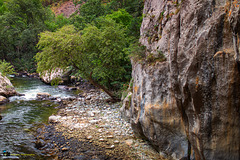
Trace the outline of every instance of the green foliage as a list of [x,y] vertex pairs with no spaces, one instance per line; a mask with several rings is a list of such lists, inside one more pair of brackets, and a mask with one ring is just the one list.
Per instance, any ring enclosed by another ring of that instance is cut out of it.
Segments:
[[40,0],[43,5],[46,6],[53,4],[53,3],[62,2],[69,1],[67,0]]
[[157,54],[149,53],[147,57],[146,58],[146,62],[148,62],[148,64],[154,64],[156,62],[161,62],[166,61],[166,58],[164,54],[160,51],[159,50]]
[[82,4],[82,5],[79,10],[80,15],[84,18],[87,23],[90,23],[91,22],[96,18],[105,14],[105,10],[103,4],[102,5],[101,0],[88,0],[86,3]]
[[99,21],[99,26],[91,25],[90,24],[80,32],[76,31],[72,25],[64,27],[55,32],[44,32],[40,34],[40,38],[38,46],[42,51],[36,54],[36,58],[38,65],[37,71],[41,73],[45,72],[47,70],[51,70],[57,68],[64,68],[68,66],[72,66],[85,78],[89,79],[93,78],[96,82],[109,88],[115,88],[112,82],[117,81],[122,81],[126,72],[125,67],[123,66],[130,65],[130,62],[126,55],[123,51],[127,44],[127,40],[125,36],[125,31],[122,26],[116,23],[110,19],[102,19],[101,22]]
[[9,63],[5,61],[0,61],[0,71],[3,76],[6,76],[10,74],[15,74],[15,72],[13,66]]
[[146,55],[146,47],[142,45],[138,42],[136,42],[130,45],[130,47],[125,51],[128,53],[129,57],[133,59],[135,61],[143,61],[141,60],[145,59]]
[[[45,22],[49,17],[49,10],[43,7],[39,0],[10,0],[4,4],[6,4],[7,11],[0,15],[0,58],[10,62],[15,66],[18,71],[24,68],[21,66],[27,65],[26,69],[33,69],[31,64],[33,64],[33,56],[37,53],[36,45],[38,41],[38,34],[46,29]],[[27,62],[24,64],[17,62]]]
[[81,6],[79,10],[79,15],[72,16],[71,20],[74,25],[79,29],[84,29],[88,23],[90,23],[94,21],[101,16],[105,18],[110,18],[116,21],[116,23],[120,23],[127,27],[127,34],[136,38],[137,40],[140,35],[140,28],[142,20],[142,16],[143,4],[142,0],[126,0],[122,1],[116,0],[107,1],[99,0],[87,0],[89,1],[83,0],[76,0],[75,3],[77,4],[81,4]]
[[106,12],[110,10],[116,11],[120,9],[124,9],[125,10],[133,17],[130,24],[128,34],[129,36],[133,36],[137,38],[135,39],[138,39],[140,35],[140,28],[142,20],[142,16],[143,6],[144,5],[143,0],[111,0],[106,6]]
[[48,30],[52,31],[56,31],[57,29],[61,28],[65,25],[69,25],[70,24],[70,20],[67,18],[62,15],[64,14],[57,15],[55,18],[55,14],[54,16],[52,12],[52,17],[45,21],[45,24]]
[[55,86],[59,85],[62,79],[59,77],[57,78],[56,78],[51,81],[51,85],[54,86]]
[[77,32],[72,25],[69,26],[65,26],[55,32],[51,32],[47,31],[41,33],[40,35],[40,39],[37,46],[42,51],[37,53],[36,57],[36,61],[38,62],[37,72],[42,73],[48,70],[50,71],[56,68],[64,68],[68,66],[71,66],[71,63],[78,59],[77,58],[77,57],[80,52],[78,50],[81,43],[81,38]]
[[70,23],[70,20],[63,16],[64,15],[55,16],[49,8],[44,8],[40,0],[10,0],[7,2],[1,3],[2,0],[0,0],[0,9],[2,4],[6,5],[6,11],[1,15],[0,13],[0,58],[10,62],[14,65],[17,70],[22,71],[34,72],[36,67],[33,58],[38,51],[36,47],[39,38],[38,34],[45,30],[55,31],[65,25]]
[[119,9],[118,11],[112,12],[112,14],[110,14],[106,15],[106,18],[110,18],[112,19],[117,23],[119,23],[123,25],[124,26],[129,27],[131,23],[133,18],[127,11],[123,9]]
[[148,51],[147,51],[145,46],[144,46],[139,43],[133,43],[135,44],[131,44],[129,48],[125,51],[129,54],[130,59],[131,57],[133,61],[143,63],[145,62],[151,65],[152,64],[154,64],[156,62],[161,62],[166,61],[166,58],[164,54],[159,50],[155,54],[153,53],[148,53]]
[[3,13],[7,11],[7,8],[5,2],[2,0],[0,0],[0,15],[5,14]]

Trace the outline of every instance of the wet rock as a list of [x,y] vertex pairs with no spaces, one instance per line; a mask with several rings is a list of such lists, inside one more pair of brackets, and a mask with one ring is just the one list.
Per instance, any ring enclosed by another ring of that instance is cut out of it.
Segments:
[[42,139],[38,139],[35,143],[35,148],[39,149],[45,146],[46,144],[46,142]]
[[50,96],[49,99],[50,100],[54,100],[52,101],[57,100],[57,97],[54,97]]
[[68,90],[77,90],[77,87],[69,87]]
[[63,90],[67,90],[69,88],[66,86],[62,85],[58,85],[58,88]]
[[52,96],[48,93],[37,93],[37,99],[41,99],[41,100],[45,99],[49,99],[50,96]]
[[0,105],[3,104],[7,103],[8,102],[10,101],[5,97],[4,96],[0,96]]
[[50,116],[48,121],[50,122],[48,123],[56,123],[60,121],[61,116],[56,116],[52,115],[53,116]]
[[5,76],[3,76],[0,72],[0,95],[3,96],[8,97],[12,96],[17,95],[17,93],[15,89],[9,79]]
[[86,98],[86,100],[91,100],[92,96],[90,95],[89,94]]

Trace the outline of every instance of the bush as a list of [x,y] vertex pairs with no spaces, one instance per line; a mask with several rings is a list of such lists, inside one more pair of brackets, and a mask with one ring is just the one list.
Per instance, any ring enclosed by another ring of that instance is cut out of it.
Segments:
[[5,76],[6,76],[10,74],[15,74],[15,72],[13,66],[9,63],[4,60],[2,60],[4,61],[0,60],[0,71],[4,77]]

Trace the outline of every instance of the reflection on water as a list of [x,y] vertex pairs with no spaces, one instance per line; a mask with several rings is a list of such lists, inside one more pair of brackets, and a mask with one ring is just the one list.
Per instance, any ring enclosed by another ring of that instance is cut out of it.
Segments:
[[46,85],[37,79],[23,78],[13,78],[12,82],[16,89],[20,93],[25,94],[25,96],[19,97],[17,96],[9,98],[11,102],[5,105],[1,105],[0,109],[2,117],[2,120],[0,120],[0,154],[5,150],[13,154],[22,155],[27,155],[31,154],[31,156],[20,156],[21,159],[45,159],[37,149],[35,149],[33,141],[34,137],[31,131],[37,124],[43,123],[47,123],[48,117],[56,111],[54,108],[58,106],[58,104],[53,102],[47,101],[41,101],[35,100],[36,94],[40,92],[46,92],[50,93],[53,97],[69,97],[74,95],[73,93],[61,90],[55,87],[50,86]]

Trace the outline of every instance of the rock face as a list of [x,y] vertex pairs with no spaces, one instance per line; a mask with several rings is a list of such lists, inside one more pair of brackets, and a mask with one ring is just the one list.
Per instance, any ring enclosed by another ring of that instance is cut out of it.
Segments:
[[8,97],[16,95],[17,93],[9,79],[5,76],[2,76],[1,72],[0,74],[0,95],[6,97]]
[[9,101],[6,97],[2,96],[0,96],[0,105],[3,104],[7,103]]
[[188,158],[200,160],[205,159],[227,159],[236,160],[240,159],[240,75],[239,52],[240,20],[240,11],[239,2],[235,0],[181,0],[174,1],[152,0],[145,0],[143,23],[141,27],[141,36],[140,41],[142,45],[146,46],[145,57],[154,56],[156,57],[162,54],[166,57],[166,61],[155,61],[150,64],[146,60],[136,61],[132,61],[133,67],[132,75],[134,79],[130,111],[131,115],[131,123],[133,128],[136,133],[150,140],[155,147],[167,157],[171,157],[175,159]]
[[43,75],[40,75],[42,81],[47,84],[55,83],[56,84],[68,84],[71,80],[71,76],[70,78],[71,71],[67,71],[65,72],[64,70],[60,69],[56,69],[51,72],[52,73],[47,72]]

